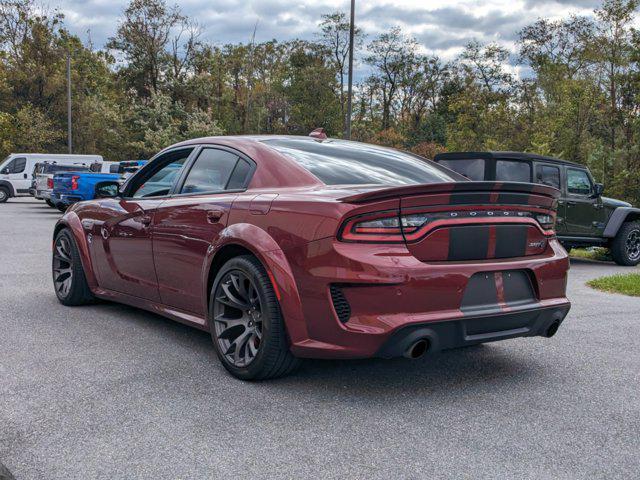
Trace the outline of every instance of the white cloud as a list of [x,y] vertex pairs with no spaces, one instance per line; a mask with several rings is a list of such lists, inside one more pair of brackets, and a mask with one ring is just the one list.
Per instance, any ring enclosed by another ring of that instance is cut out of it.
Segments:
[[[404,32],[415,37],[420,42],[423,50],[449,59],[457,55],[468,41],[474,38],[486,42],[497,42],[514,51],[518,30],[541,17],[558,18],[572,13],[589,15],[600,0],[437,0],[382,0],[376,1],[356,0],[356,21],[371,38],[395,25],[401,26]],[[203,29],[203,39],[215,43],[249,42],[255,24],[258,22],[257,41],[274,39],[287,40],[296,37],[311,39],[315,37],[321,14],[341,9],[348,12],[350,0],[327,0],[320,2],[309,0],[214,0],[188,0],[178,2],[184,13],[197,20]],[[121,0],[61,0],[57,7],[66,17],[66,27],[86,40],[89,32],[95,46],[99,49],[116,30],[119,19],[128,2]]]

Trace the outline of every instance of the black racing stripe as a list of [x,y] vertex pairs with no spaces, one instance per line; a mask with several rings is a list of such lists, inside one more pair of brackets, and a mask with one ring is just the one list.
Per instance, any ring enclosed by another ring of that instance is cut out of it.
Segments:
[[489,226],[482,225],[478,226],[471,226],[451,227],[449,233],[449,243],[448,260],[452,261],[475,260],[486,259],[488,248],[490,231]]
[[478,205],[490,203],[491,192],[473,192],[471,193],[452,193],[450,197],[450,205]]
[[486,273],[476,273],[470,278],[465,289],[461,304],[460,310],[463,312],[467,311],[493,307],[498,308],[498,298],[494,273],[491,271]]
[[[525,192],[531,192],[536,188],[536,184],[526,183],[517,183],[517,188],[518,191]],[[512,189],[516,187],[513,183],[514,182],[505,182],[500,186],[500,190],[508,190]]]
[[524,256],[526,252],[528,226],[524,225],[498,225],[496,228],[496,237],[495,258],[507,258]]
[[530,194],[509,192],[505,192],[498,195],[497,203],[505,205],[528,205],[530,196]]

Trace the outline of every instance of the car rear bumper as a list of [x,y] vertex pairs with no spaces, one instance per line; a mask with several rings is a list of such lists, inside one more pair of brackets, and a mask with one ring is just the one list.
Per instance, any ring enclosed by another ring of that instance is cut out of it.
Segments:
[[56,205],[61,204],[67,206],[82,201],[82,198],[78,196],[67,195],[63,194],[58,194],[52,193],[50,198]]
[[43,200],[47,200],[51,199],[51,190],[36,190],[35,193],[35,198]]
[[[283,302],[282,307],[292,342],[292,352],[301,357],[324,358],[365,358],[379,356],[396,356],[404,348],[407,338],[413,338],[414,332],[426,333],[429,327],[433,351],[514,337],[544,335],[551,324],[564,319],[571,306],[565,294],[569,264],[566,252],[556,240],[552,239],[543,255],[510,259],[455,262],[420,262],[402,245],[374,245],[344,244],[327,239],[287,252],[299,292],[298,306]],[[292,323],[287,318],[303,318],[302,325]]]
[[419,341],[426,340],[426,347],[429,354],[444,350],[519,337],[540,336],[548,337],[553,336],[569,311],[571,304],[567,303],[553,307],[528,309],[506,313],[502,312],[479,317],[469,317],[452,321],[429,323],[408,326],[399,329],[386,340],[375,356],[385,358],[390,358],[408,355],[412,347]]

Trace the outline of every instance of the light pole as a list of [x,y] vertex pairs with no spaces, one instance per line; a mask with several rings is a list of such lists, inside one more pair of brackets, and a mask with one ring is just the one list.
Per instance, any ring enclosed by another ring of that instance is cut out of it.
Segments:
[[349,58],[348,81],[347,109],[344,135],[346,139],[351,139],[351,128],[352,106],[352,97],[353,75],[354,38],[354,29],[355,7],[355,0],[351,0],[350,24],[349,43]]
[[71,97],[71,55],[68,51],[67,58],[67,67],[66,71],[67,79],[67,105],[68,127],[68,146],[69,154],[72,154],[73,149],[72,144],[72,119],[71,114],[72,110]]

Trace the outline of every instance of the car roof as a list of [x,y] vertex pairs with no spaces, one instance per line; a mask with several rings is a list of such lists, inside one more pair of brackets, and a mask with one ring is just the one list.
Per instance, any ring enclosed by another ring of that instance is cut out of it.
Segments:
[[437,154],[434,158],[434,160],[447,159],[460,159],[472,157],[479,158],[501,159],[508,158],[523,160],[534,160],[549,163],[564,164],[586,169],[587,167],[578,163],[553,157],[524,152],[506,151],[487,151],[481,152],[467,151],[465,152],[449,152]]

